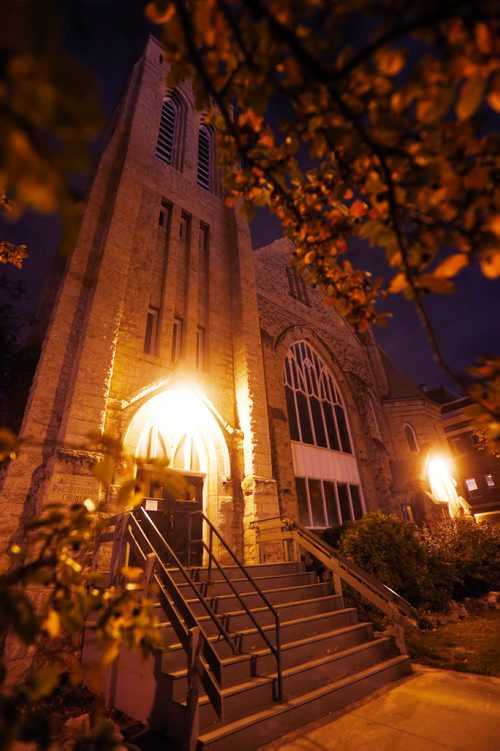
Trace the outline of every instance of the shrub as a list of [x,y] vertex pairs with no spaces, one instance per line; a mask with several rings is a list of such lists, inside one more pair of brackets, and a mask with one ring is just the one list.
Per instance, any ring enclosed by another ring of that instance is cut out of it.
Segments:
[[413,604],[420,604],[420,585],[423,573],[427,567],[427,552],[415,535],[412,527],[395,515],[387,515],[381,512],[368,514],[357,521],[347,525],[340,542],[340,550],[367,571]]
[[[360,566],[406,599],[416,607],[434,610],[442,610],[446,608],[451,598],[456,576],[454,567],[447,558],[437,551],[430,552],[427,546],[416,535],[413,527],[396,516],[377,512],[364,516],[361,520],[346,523],[343,527],[325,531],[322,536],[330,545],[338,548]],[[358,607],[360,616],[368,620],[380,620],[380,614],[355,592],[346,587],[346,603]]]
[[459,517],[454,519],[444,519],[423,530],[422,541],[428,553],[430,574],[435,577],[443,570],[447,571],[452,579],[452,596],[457,599],[478,596],[492,589],[500,588],[500,536],[496,528],[485,523],[477,524],[473,519],[466,517]]

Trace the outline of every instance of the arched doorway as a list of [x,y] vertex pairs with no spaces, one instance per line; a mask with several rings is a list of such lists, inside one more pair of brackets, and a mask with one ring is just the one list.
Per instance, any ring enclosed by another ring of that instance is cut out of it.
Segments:
[[[131,420],[124,438],[125,449],[136,457],[141,458],[141,466],[138,475],[146,488],[145,507],[153,514],[155,523],[180,560],[187,564],[201,564],[200,547],[191,550],[191,558],[188,554],[188,536],[189,514],[196,509],[203,510],[211,520],[217,523],[217,496],[220,480],[230,474],[229,455],[226,442],[213,408],[201,394],[185,388],[171,388],[152,397],[139,408]],[[180,482],[178,490],[165,487],[153,477],[154,473],[153,466],[155,462],[164,464],[175,471],[184,482]],[[194,517],[193,537],[201,536],[201,517]]]

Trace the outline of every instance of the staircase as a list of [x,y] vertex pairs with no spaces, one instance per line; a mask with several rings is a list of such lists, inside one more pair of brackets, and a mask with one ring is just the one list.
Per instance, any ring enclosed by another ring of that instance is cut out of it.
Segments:
[[[197,703],[188,705],[189,689],[186,641],[178,626],[169,593],[165,593],[158,602],[167,649],[144,661],[134,655],[122,654],[108,679],[109,698],[114,706],[178,743],[181,748],[250,751],[305,724],[341,708],[410,673],[410,659],[398,651],[390,638],[375,638],[371,623],[358,622],[356,609],[344,607],[342,596],[333,593],[330,583],[318,582],[315,573],[306,571],[303,563],[291,562],[254,565],[243,568],[240,564],[221,567],[164,568],[159,586],[171,581],[175,601],[179,594],[193,619],[203,641],[200,664],[206,673]],[[217,683],[217,701],[209,699],[213,683]],[[90,636],[86,641],[87,657],[92,651]],[[187,741],[189,725],[194,729]]]

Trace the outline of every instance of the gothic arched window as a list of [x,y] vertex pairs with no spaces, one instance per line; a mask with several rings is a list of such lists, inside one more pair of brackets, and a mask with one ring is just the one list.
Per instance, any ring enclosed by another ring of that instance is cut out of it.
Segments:
[[166,96],[163,101],[156,150],[156,154],[162,161],[179,169],[181,168],[181,152],[180,143],[184,118],[184,103],[178,93],[175,91]]
[[203,123],[200,127],[198,135],[198,150],[197,173],[197,184],[208,190],[213,190],[213,136],[212,131]]
[[288,353],[285,362],[285,388],[290,430],[292,440],[346,453],[352,454],[352,449],[345,411],[341,398],[332,376],[325,364],[307,342],[300,341],[293,344]]
[[418,452],[419,448],[416,433],[412,425],[407,422],[404,427],[404,431],[408,446],[411,452]]

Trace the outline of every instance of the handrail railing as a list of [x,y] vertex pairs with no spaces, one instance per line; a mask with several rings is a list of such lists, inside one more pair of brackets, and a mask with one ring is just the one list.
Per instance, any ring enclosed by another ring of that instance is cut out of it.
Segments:
[[287,517],[279,516],[253,522],[252,526],[261,534],[270,533],[276,540],[276,533],[282,541],[291,540],[307,551],[329,569],[333,574],[336,593],[342,594],[340,580],[343,580],[384,613],[392,620],[395,626],[395,636],[397,645],[402,654],[406,654],[407,650],[404,640],[404,630],[413,633],[418,632],[418,628],[410,619],[418,620],[418,613],[404,598],[329,545],[308,529]]
[[[197,544],[201,545],[208,555],[208,580],[210,584],[211,578],[212,563],[214,564],[246,613],[267,646],[275,658],[277,679],[275,699],[280,701],[283,697],[281,651],[281,639],[280,616],[278,612],[261,589],[246,567],[242,563],[213,524],[200,509],[189,514],[189,546]],[[220,564],[213,550],[213,539],[214,535],[265,605],[274,617],[276,642],[273,644],[236,588]],[[203,533],[201,539],[192,539],[191,532],[191,519],[197,515],[201,516],[203,521],[207,524],[209,531],[209,540],[208,545],[203,538]]]
[[[187,655],[192,647],[192,633],[194,628],[200,636],[201,644],[200,650],[206,663],[199,659],[199,678],[208,697],[219,717],[223,720],[223,705],[221,691],[222,674],[221,659],[206,635],[200,623],[180,591],[177,584],[158,552],[151,538],[133,513],[125,513],[108,521],[116,526],[114,532],[108,531],[101,533],[97,538],[94,550],[94,558],[102,543],[113,541],[113,547],[110,564],[110,573],[113,580],[119,567],[125,563],[125,552],[127,544],[131,553],[147,568],[149,562],[153,562],[147,577],[154,580],[158,588],[160,603]],[[234,654],[239,648],[209,604],[206,597],[198,589],[184,566],[163,536],[145,509],[141,507],[134,513],[139,513],[153,530],[159,541],[189,586],[193,594],[215,625],[219,633],[229,644]],[[192,737],[193,729],[187,728],[186,734]]]

